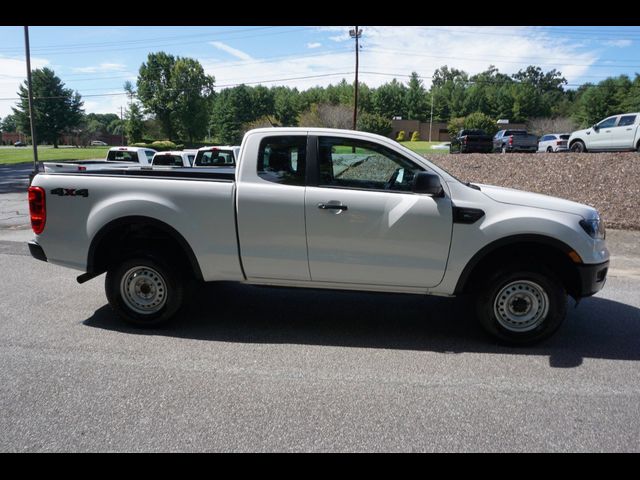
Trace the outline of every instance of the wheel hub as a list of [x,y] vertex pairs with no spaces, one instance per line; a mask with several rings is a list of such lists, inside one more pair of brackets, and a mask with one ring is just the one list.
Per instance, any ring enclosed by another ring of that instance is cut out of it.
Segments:
[[123,275],[120,287],[121,296],[125,304],[132,310],[141,314],[152,314],[157,312],[165,305],[167,297],[167,289],[165,280],[156,270],[145,266],[138,266],[130,269]]
[[494,314],[499,324],[506,329],[515,332],[524,332],[534,329],[544,322],[549,310],[549,300],[547,295],[543,288],[537,283],[527,280],[518,280],[505,285],[498,293],[495,298],[494,305]]

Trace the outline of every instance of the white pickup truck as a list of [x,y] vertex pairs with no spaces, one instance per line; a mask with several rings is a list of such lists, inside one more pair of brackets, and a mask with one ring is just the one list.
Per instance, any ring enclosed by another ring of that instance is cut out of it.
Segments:
[[587,129],[575,131],[571,135],[568,141],[569,149],[574,152],[601,151],[630,151],[635,150],[640,152],[640,113],[626,113],[628,114],[615,115],[607,118]]
[[52,173],[57,172],[61,173],[66,172],[70,173],[110,169],[117,167],[122,168],[137,168],[141,166],[151,166],[152,158],[157,151],[149,148],[137,147],[122,146],[110,148],[105,159],[101,160],[89,160],[62,162],[44,162],[44,171]]
[[194,151],[188,150],[190,151],[164,151],[155,153],[151,162],[151,167],[191,167],[195,158],[196,154]]
[[308,128],[268,128],[249,131],[244,137],[236,169],[115,170],[111,172],[42,173],[35,176],[28,192],[34,238],[28,245],[34,258],[86,272],[77,277],[80,284],[107,271],[105,284],[108,301],[123,319],[135,325],[155,326],[173,317],[181,306],[186,280],[243,282],[251,284],[452,296],[472,293],[482,327],[498,338],[509,343],[532,343],[554,333],[566,315],[567,293],[577,299],[597,293],[605,283],[609,260],[603,221],[592,207],[552,197],[492,186],[463,183],[416,153],[387,138],[358,131]]

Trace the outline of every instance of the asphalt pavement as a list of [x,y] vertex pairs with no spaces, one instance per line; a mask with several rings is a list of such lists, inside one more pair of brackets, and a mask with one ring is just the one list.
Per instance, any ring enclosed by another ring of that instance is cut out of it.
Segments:
[[[104,275],[79,286],[75,280],[77,272],[30,258],[25,242],[33,236],[21,213],[27,200],[23,190],[0,194],[1,209],[0,240],[0,452],[338,451],[639,452],[640,444],[640,232],[608,231],[612,260],[608,283],[597,295],[570,307],[567,320],[554,337],[534,347],[513,348],[496,345],[476,324],[467,299],[244,286],[228,283],[206,285],[196,289],[175,323],[159,330],[130,329],[113,314],[104,297]],[[22,221],[3,216],[14,209]]]

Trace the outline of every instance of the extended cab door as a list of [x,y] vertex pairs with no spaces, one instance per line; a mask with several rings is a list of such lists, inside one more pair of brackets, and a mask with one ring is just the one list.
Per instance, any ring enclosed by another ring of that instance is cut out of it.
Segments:
[[242,265],[247,279],[256,281],[272,279],[294,281],[299,280],[310,281],[308,263],[305,224],[305,181],[307,138],[306,131],[295,134],[281,135],[275,134],[251,136],[243,149],[250,153],[244,154],[237,177],[237,224]]
[[619,120],[617,126],[613,128],[612,143],[612,148],[617,149],[631,149],[635,147],[634,142],[636,135],[636,131],[638,127],[636,120],[637,120],[637,115],[622,115]]
[[317,140],[317,178],[307,186],[305,204],[309,266],[312,281],[322,282],[413,287],[432,287],[440,282],[445,272],[452,231],[452,207],[450,198],[411,193],[413,174],[424,169],[390,148],[364,140],[341,137],[319,136]]

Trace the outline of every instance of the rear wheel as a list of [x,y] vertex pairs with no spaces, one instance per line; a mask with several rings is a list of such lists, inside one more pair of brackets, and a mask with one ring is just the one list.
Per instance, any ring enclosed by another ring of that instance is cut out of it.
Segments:
[[108,270],[105,282],[105,288],[108,301],[121,318],[133,325],[141,327],[150,327],[157,326],[166,322],[176,313],[182,304],[183,295],[182,276],[179,269],[174,267],[160,259],[148,257],[136,257],[127,259]]
[[547,147],[547,153],[553,153],[553,148],[551,147]]
[[510,344],[519,345],[535,343],[552,335],[561,325],[566,315],[567,295],[564,287],[554,274],[546,269],[514,265],[495,274],[488,280],[486,288],[478,294],[476,304],[479,321],[486,331],[500,340]]
[[582,141],[578,140],[571,145],[571,151],[577,153],[581,153],[586,152],[586,148],[584,143]]

